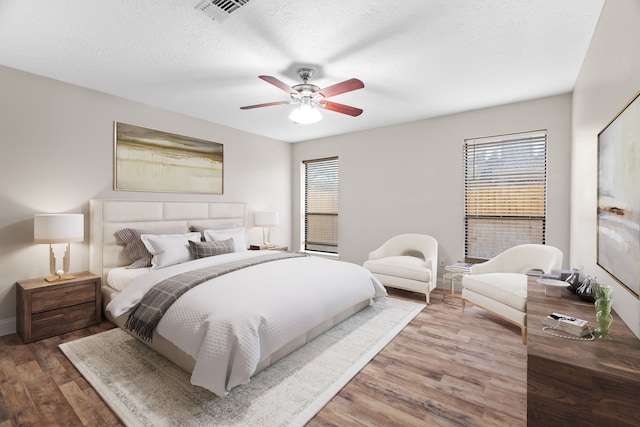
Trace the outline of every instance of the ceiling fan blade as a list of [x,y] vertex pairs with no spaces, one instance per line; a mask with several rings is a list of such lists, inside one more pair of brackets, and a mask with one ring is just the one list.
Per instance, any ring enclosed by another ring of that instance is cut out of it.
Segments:
[[327,98],[351,91],[363,88],[364,87],[364,83],[358,79],[354,78],[332,85],[322,89],[316,93],[321,95],[325,98]]
[[345,114],[352,116],[358,116],[364,111],[361,109],[342,104],[333,102],[326,101],[322,102],[317,103],[319,107],[329,110]]
[[280,80],[274,77],[265,75],[260,75],[259,78],[269,83],[290,94],[299,94],[299,92],[294,89]]
[[259,104],[239,107],[244,110],[258,108],[270,106],[280,105],[289,103],[289,101],[278,101],[274,102]]

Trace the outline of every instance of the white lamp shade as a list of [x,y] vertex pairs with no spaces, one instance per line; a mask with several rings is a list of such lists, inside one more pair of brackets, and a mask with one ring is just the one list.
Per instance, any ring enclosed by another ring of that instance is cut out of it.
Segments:
[[255,212],[254,216],[254,220],[255,226],[264,227],[273,227],[278,225],[279,221],[279,217],[278,212],[272,211],[267,211],[263,212]]
[[34,217],[34,243],[61,243],[80,242],[84,240],[84,214],[36,214]]

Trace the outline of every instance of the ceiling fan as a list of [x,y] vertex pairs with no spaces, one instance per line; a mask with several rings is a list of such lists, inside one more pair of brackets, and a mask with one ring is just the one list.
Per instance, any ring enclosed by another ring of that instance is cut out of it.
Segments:
[[314,70],[310,68],[299,68],[298,74],[303,83],[292,86],[291,87],[275,77],[263,75],[259,76],[259,78],[290,94],[291,100],[266,103],[239,107],[244,110],[286,104],[298,104],[298,106],[291,114],[289,118],[296,123],[309,124],[320,120],[322,116],[316,107],[356,117],[364,111],[358,108],[330,101],[326,101],[326,99],[340,94],[360,89],[364,87],[364,83],[358,79],[354,78],[332,85],[322,89],[316,85],[307,82],[313,76]]

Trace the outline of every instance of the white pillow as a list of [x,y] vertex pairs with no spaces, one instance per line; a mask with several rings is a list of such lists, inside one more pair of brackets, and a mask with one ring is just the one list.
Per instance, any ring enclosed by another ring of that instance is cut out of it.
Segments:
[[181,234],[155,235],[151,234],[142,234],[141,239],[148,251],[152,254],[151,269],[158,269],[188,261],[192,258],[188,241],[200,241],[202,235],[196,231],[191,233]]
[[238,228],[227,229],[213,230],[204,230],[205,241],[211,241],[215,240],[218,241],[225,240],[231,237],[234,241],[234,252],[240,252],[247,251],[247,248],[245,234],[245,229],[242,227]]

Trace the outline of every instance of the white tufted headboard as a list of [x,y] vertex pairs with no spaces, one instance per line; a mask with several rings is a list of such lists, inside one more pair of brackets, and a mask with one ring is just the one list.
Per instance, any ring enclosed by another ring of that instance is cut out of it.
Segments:
[[117,241],[114,232],[127,227],[133,228],[144,229],[177,226],[188,226],[193,225],[208,226],[232,224],[239,226],[245,226],[246,214],[246,203],[227,203],[157,201],[108,200],[90,200],[90,271],[102,277],[104,283],[106,283],[106,275],[111,268],[128,265],[132,262],[128,257],[121,242]]

